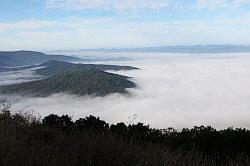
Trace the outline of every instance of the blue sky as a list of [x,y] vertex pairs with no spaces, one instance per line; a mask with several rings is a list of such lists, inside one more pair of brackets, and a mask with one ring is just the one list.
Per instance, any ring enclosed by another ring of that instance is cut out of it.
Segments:
[[37,50],[79,49],[84,48],[121,48],[172,45],[196,45],[219,44],[250,44],[250,0],[0,0],[0,50],[18,50],[22,49]]

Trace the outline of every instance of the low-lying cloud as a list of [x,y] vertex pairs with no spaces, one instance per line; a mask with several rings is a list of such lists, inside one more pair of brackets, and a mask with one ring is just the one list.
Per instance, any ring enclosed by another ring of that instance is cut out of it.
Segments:
[[35,75],[33,70],[36,68],[34,68],[32,69],[16,71],[4,72],[0,73],[0,85],[4,85],[15,84],[19,83],[26,82],[38,79],[42,78],[40,77],[42,76]]
[[[133,77],[133,80],[138,84],[138,88],[129,90],[132,96],[126,96],[118,94],[114,94],[104,97],[78,97],[66,95],[54,95],[47,98],[21,98],[15,97],[14,109],[34,110],[43,117],[52,113],[61,115],[66,113],[75,119],[91,115],[97,116],[111,123],[115,123],[121,121],[130,123],[132,115],[137,115],[135,122],[140,121],[149,124],[153,127],[166,128],[171,126],[175,128],[191,127],[195,125],[211,125],[217,128],[223,128],[233,126],[250,128],[249,115],[250,117],[250,56],[246,54],[193,55],[157,54],[154,59],[142,60],[126,62],[120,62],[121,64],[132,65],[140,68],[143,70],[123,71],[117,73]],[[155,56],[151,54],[151,57]]]

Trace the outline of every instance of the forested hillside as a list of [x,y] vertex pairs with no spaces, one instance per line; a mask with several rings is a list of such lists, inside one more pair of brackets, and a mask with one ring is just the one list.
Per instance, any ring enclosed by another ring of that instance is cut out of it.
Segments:
[[93,64],[75,64],[67,62],[59,61],[48,61],[48,62],[38,65],[45,68],[43,68],[36,70],[36,73],[39,75],[54,75],[59,74],[63,72],[70,71],[75,71],[94,70],[99,70],[103,71],[110,70],[116,71],[121,70],[134,70],[139,69],[134,67],[128,66],[109,65]]
[[22,67],[12,68],[3,68],[1,72],[12,71],[16,71],[28,69],[33,70],[35,74],[44,76],[43,79],[27,82],[17,84],[0,86],[0,93],[5,94],[15,94],[24,95],[39,96],[43,97],[51,95],[58,93],[64,93],[77,95],[82,96],[87,95],[91,95],[102,96],[113,93],[127,93],[126,88],[132,88],[136,86],[135,83],[128,80],[128,77],[109,73],[103,70],[134,70],[138,68],[127,66],[106,65],[86,64],[75,64],[67,62],[61,61],[49,61],[38,65],[26,66]]
[[103,71],[91,69],[79,70],[74,69],[73,71],[60,72],[60,74],[54,75],[44,79],[28,82],[18,84],[10,85],[0,86],[0,93],[5,94],[15,94],[24,95],[39,96],[43,97],[51,95],[58,93],[64,93],[77,95],[82,96],[87,95],[91,95],[102,96],[113,93],[127,93],[126,88],[131,88],[135,87],[135,83],[128,80],[128,77],[115,74],[108,73]]

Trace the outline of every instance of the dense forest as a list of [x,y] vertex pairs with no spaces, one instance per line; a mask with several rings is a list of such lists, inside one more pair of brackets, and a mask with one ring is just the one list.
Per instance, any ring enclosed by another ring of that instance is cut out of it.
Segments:
[[48,61],[48,62],[40,64],[38,67],[45,67],[35,70],[36,74],[41,75],[54,75],[59,74],[63,72],[72,71],[76,71],[93,70],[99,70],[103,71],[110,70],[116,71],[123,70],[134,70],[139,69],[134,67],[128,66],[111,65],[93,64],[76,64],[68,62],[60,61]]
[[9,85],[0,86],[0,93],[5,94],[16,94],[23,95],[44,97],[58,93],[64,93],[82,96],[87,95],[104,96],[113,93],[127,93],[127,88],[132,88],[136,87],[135,83],[128,81],[129,77],[123,76],[116,74],[105,72],[105,70],[131,70],[138,69],[133,67],[127,66],[106,65],[84,64],[75,64],[67,62],[59,61],[48,61],[48,62],[35,66],[28,66],[17,68],[7,68],[10,70],[15,71],[19,69],[27,69],[37,67],[41,68],[34,68],[34,73],[38,75],[44,76],[44,78],[38,80]]
[[212,166],[223,165],[227,166],[242,165],[250,165],[250,131],[246,129],[234,128],[229,128],[222,130],[217,130],[210,126],[204,127],[205,126],[195,127],[191,129],[185,128],[180,131],[174,130],[173,128],[161,129],[154,129],[142,123],[132,124],[134,123],[127,124],[123,123],[109,124],[97,117],[90,116],[73,121],[70,116],[66,115],[59,116],[52,114],[42,119],[38,119],[26,113],[12,113],[10,104],[6,102],[2,102],[0,116],[0,165],[6,166],[17,165],[33,166],[34,165],[49,166],[62,165],[101,166],[185,166]]
[[95,64],[87,64],[77,63],[79,64],[62,61],[51,60],[44,63],[39,64],[35,65],[30,65],[18,67],[4,67],[0,65],[0,72],[7,72],[16,71],[25,70],[29,69],[34,71],[36,74],[43,75],[53,75],[61,73],[67,71],[78,70],[82,70],[91,69],[100,70],[104,71],[109,70],[117,71],[122,70],[134,70],[138,69],[138,68],[130,66],[109,65]]
[[5,94],[15,94],[33,96],[44,97],[59,93],[64,93],[76,95],[80,96],[89,95],[102,96],[113,93],[127,93],[126,88],[132,88],[136,86],[135,83],[128,80],[128,77],[110,73],[98,70],[75,70],[73,71],[63,72],[63,73],[43,79],[39,80],[10,85],[6,85],[0,86],[0,93]]

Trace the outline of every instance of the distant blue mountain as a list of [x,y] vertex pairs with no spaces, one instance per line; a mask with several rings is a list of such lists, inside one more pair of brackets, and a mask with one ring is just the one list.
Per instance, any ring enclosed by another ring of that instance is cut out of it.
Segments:
[[81,61],[82,59],[74,57],[61,55],[51,55],[45,54],[41,52],[27,51],[16,51],[8,52],[0,51],[0,67],[12,67],[28,65],[40,64],[46,62],[50,60],[65,61],[73,62],[74,61]]
[[206,46],[199,45],[195,45],[193,46],[166,46],[152,47],[148,47],[128,48],[124,48],[100,49],[82,49],[79,51],[87,51],[92,52],[90,51],[103,52],[150,52],[169,53],[243,53],[250,52],[250,45],[204,45]]

